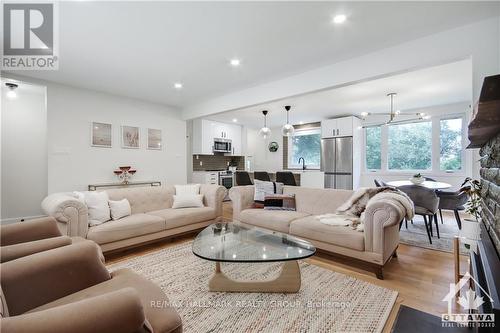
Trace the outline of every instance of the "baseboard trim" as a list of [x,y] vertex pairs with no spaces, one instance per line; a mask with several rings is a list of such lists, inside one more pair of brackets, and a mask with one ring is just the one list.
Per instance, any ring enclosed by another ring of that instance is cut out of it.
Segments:
[[36,216],[30,216],[22,217],[10,218],[2,219],[0,220],[0,224],[10,224],[18,222],[22,222],[26,220],[29,220],[37,218],[45,217],[48,215],[38,215]]

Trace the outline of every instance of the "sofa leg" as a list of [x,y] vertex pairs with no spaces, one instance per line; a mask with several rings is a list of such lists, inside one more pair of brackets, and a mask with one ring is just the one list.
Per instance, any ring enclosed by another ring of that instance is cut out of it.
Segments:
[[398,258],[397,250],[395,250],[392,256],[394,258]]
[[382,267],[379,267],[375,268],[375,274],[377,278],[378,279],[382,280],[384,279],[383,276],[383,271]]

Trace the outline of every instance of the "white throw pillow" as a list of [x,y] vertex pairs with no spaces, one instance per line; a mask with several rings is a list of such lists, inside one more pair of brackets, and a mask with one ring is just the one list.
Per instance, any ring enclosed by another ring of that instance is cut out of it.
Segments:
[[131,214],[131,209],[129,201],[125,198],[123,199],[118,201],[114,201],[110,200],[108,201],[110,209],[111,215],[112,220],[117,220],[124,217],[132,215]]
[[262,181],[255,179],[254,182],[255,188],[254,197],[254,201],[260,202],[264,202],[266,195],[279,194],[283,194],[283,183],[274,182]]
[[200,192],[200,184],[189,184],[187,185],[175,185],[176,193],[176,195],[198,195]]
[[83,192],[73,191],[71,195],[76,199],[84,204],[85,204],[85,194]]
[[176,209],[178,208],[199,207],[204,207],[203,200],[203,195],[199,194],[191,195],[193,194],[189,195],[175,195],[173,196],[174,200],[172,208]]
[[88,209],[88,217],[90,225],[98,225],[110,220],[110,211],[108,203],[109,198],[106,192],[85,192],[85,203]]

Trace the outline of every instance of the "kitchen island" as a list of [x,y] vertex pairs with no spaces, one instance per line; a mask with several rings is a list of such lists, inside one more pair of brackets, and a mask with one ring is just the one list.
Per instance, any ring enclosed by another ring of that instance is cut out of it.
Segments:
[[[284,172],[293,172],[295,180],[298,186],[314,188],[324,188],[324,173],[318,170],[310,170],[293,169],[289,170],[284,170]],[[276,172],[268,172],[272,182],[276,180]],[[249,172],[250,177],[253,182],[254,176],[253,172]]]

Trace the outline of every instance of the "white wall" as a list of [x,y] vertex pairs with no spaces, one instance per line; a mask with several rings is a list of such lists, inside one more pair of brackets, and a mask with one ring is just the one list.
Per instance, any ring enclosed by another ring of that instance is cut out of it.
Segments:
[[[138,170],[132,180],[158,180],[163,183],[176,184],[186,183],[186,122],[180,119],[180,114],[176,109],[126,98],[54,84],[49,84],[48,92],[48,193],[62,191],[85,190],[88,184],[116,181],[113,171],[119,166],[129,165]],[[90,127],[92,121],[111,123],[113,135],[113,148],[90,147]],[[140,149],[121,149],[120,125],[139,126],[141,131],[140,142]],[[147,128],[162,129],[163,151],[147,150]]]
[[[256,171],[263,171],[274,172],[283,170],[283,140],[280,126],[275,128],[271,128],[272,132],[271,136],[265,140],[258,135],[259,129],[246,128],[246,156],[252,156],[254,165],[253,168]],[[268,148],[269,143],[273,141],[279,143],[279,148],[277,152],[270,152]]]
[[[29,140],[38,142],[44,145],[43,154],[36,162],[29,164],[29,169],[43,170],[44,175],[35,176],[44,180],[43,196],[39,194],[28,206],[27,212],[40,212],[40,201],[49,193],[63,191],[86,190],[88,184],[118,181],[113,172],[118,166],[129,165],[138,170],[132,180],[155,180],[170,184],[185,184],[187,179],[186,121],[182,120],[179,110],[165,106],[103,93],[61,85],[11,74],[10,78],[36,84],[46,85],[47,89],[47,121],[37,121],[36,125],[43,133],[27,130]],[[91,121],[111,123],[113,127],[113,148],[90,147]],[[120,139],[120,125],[139,126],[141,131],[140,149],[122,149]],[[147,128],[162,129],[163,151],[147,150]],[[21,202],[26,195],[31,195],[28,190],[15,192],[4,187],[2,182],[2,198],[9,197],[12,202]],[[31,150],[15,147],[15,153],[25,157],[31,154]],[[16,170],[6,170],[2,169],[2,179],[13,177]],[[14,211],[7,215],[11,218],[27,217],[27,213]],[[31,175],[22,179],[32,183]],[[4,148],[2,144],[2,165],[4,160]]]
[[45,87],[39,86],[28,86],[24,85],[16,89],[17,95],[15,99],[6,98],[7,89],[2,80],[1,123],[1,219],[5,220],[15,217],[30,217],[42,215],[40,203],[47,193],[47,117]]
[[499,69],[500,45],[499,16],[493,18],[425,37],[334,64],[239,91],[212,99],[189,107],[182,111],[184,119],[190,119],[249,106],[333,87],[385,76],[406,71],[455,61],[468,58],[472,59],[473,73],[473,100],[477,101],[484,76],[497,74]]

